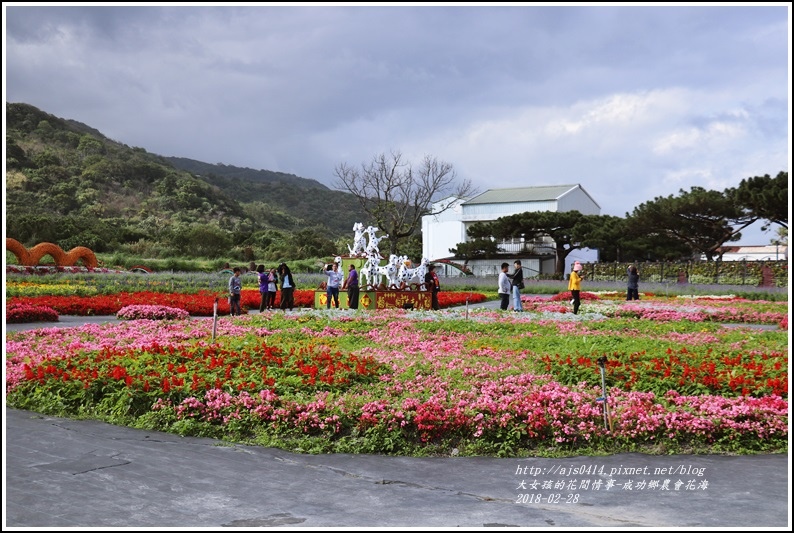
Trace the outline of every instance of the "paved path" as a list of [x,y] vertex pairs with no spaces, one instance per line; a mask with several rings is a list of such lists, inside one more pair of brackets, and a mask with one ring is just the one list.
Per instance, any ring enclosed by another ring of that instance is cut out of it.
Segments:
[[[219,528],[223,527],[328,528],[601,528],[759,528],[789,530],[791,526],[790,464],[788,455],[724,456],[656,456],[633,454],[555,459],[475,458],[461,457],[419,458],[340,454],[310,455],[121,427],[95,421],[63,419],[9,408],[4,409],[4,528]],[[56,328],[113,318],[62,317]],[[8,325],[6,329],[27,329],[20,325]]]
[[592,528],[596,527],[771,528],[787,529],[791,525],[789,463],[787,455],[727,456],[652,456],[635,454],[557,459],[467,458],[419,458],[340,454],[302,455],[269,448],[225,444],[218,441],[119,427],[94,421],[55,418],[7,408],[4,419],[6,446],[4,531],[8,527],[86,528],[153,527],[261,527],[342,528],[466,527]]

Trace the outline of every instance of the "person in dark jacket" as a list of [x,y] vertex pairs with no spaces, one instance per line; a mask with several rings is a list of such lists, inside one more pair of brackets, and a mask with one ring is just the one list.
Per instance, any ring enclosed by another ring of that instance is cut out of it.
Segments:
[[241,316],[241,298],[242,282],[241,277],[242,270],[238,267],[234,267],[233,272],[233,276],[231,276],[228,283],[230,314],[232,316]]
[[425,280],[426,287],[431,287],[431,306],[433,310],[439,310],[440,306],[438,298],[438,294],[440,291],[440,282],[438,276],[435,272],[435,265],[430,264],[425,275]]
[[259,309],[260,313],[264,311],[268,308],[269,296],[268,288],[269,280],[269,273],[265,269],[265,265],[261,264],[256,268],[257,276],[258,274],[260,297],[260,305]]
[[639,278],[638,270],[636,266],[632,265],[628,270],[627,296],[626,299],[627,301],[632,300],[639,300],[639,294],[638,290]]
[[351,309],[358,309],[359,303],[359,298],[360,290],[359,286],[358,273],[353,262],[349,266],[349,273],[344,283],[344,289],[346,289],[348,294],[348,307]]
[[508,275],[511,280],[511,291],[513,303],[513,310],[518,312],[523,311],[521,300],[521,291],[524,287],[523,278],[523,272],[522,265],[520,260],[515,260],[514,265],[515,269],[513,273]]
[[280,309],[284,310],[288,309],[292,311],[294,307],[294,297],[295,283],[291,271],[286,263],[281,263],[278,268],[278,274],[281,281],[281,294]]

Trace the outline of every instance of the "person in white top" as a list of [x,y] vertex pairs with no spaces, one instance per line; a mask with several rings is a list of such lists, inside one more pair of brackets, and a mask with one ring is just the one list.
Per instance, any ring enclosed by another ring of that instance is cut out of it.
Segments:
[[328,277],[326,288],[327,299],[326,304],[329,310],[331,306],[331,300],[333,299],[335,308],[339,309],[339,293],[340,285],[344,278],[343,274],[339,270],[339,262],[335,262],[331,265],[326,265],[324,272]]
[[500,310],[508,310],[511,290],[511,281],[507,274],[509,267],[508,263],[505,262],[501,264],[501,271],[498,278],[498,294],[500,298]]

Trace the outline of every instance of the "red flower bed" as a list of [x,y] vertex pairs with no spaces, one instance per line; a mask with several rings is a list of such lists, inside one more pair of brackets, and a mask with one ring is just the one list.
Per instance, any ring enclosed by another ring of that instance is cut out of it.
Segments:
[[443,308],[450,307],[461,306],[466,304],[467,298],[469,303],[480,303],[488,300],[484,294],[476,293],[452,292],[445,292],[443,291],[438,293],[439,306]]
[[[210,291],[202,291],[193,294],[144,292],[129,293],[125,292],[108,295],[80,296],[59,296],[13,297],[9,299],[8,304],[42,307],[48,307],[63,315],[91,316],[114,315],[122,308],[132,305],[157,305],[183,309],[193,316],[212,316],[214,303],[217,297],[219,314],[225,315],[230,313],[228,297]],[[439,303],[441,307],[465,305],[466,299],[471,303],[486,301],[485,295],[473,293],[440,292]],[[242,290],[241,305],[244,313],[247,309],[259,309],[261,296],[258,290]],[[295,308],[312,308],[314,304],[314,290],[296,290],[294,294]],[[277,292],[276,307],[280,304],[280,292]]]
[[[571,291],[565,291],[555,295],[550,298],[551,301],[570,301],[572,297]],[[580,301],[595,301],[601,299],[598,295],[588,292],[580,291]]]
[[[114,315],[121,309],[130,305],[159,305],[183,309],[193,316],[212,316],[214,303],[217,297],[219,314],[229,314],[228,298],[209,291],[201,291],[193,294],[143,292],[129,293],[125,292],[108,295],[80,296],[59,296],[13,297],[9,299],[9,304],[25,304],[37,306],[49,306],[62,315],[90,316],[95,315]],[[261,296],[258,290],[243,290],[241,300],[242,310],[259,308]],[[295,294],[295,307],[313,307],[314,292],[297,290]]]
[[[626,355],[618,354],[608,359],[605,364],[611,383],[622,389],[648,391],[663,397],[670,389],[692,396],[707,394],[728,396],[769,395],[788,398],[788,353],[779,351],[763,352],[749,351],[719,358],[714,358],[712,351],[685,348],[675,351],[668,348],[664,355],[654,356],[643,351]],[[546,372],[556,375],[566,375],[571,382],[598,381],[600,373],[595,358],[585,356],[573,357],[569,354],[547,354],[540,357]]]
[[6,315],[5,322],[10,323],[53,322],[58,321],[59,315],[52,307],[40,305],[33,305],[26,303],[8,303],[6,306]]

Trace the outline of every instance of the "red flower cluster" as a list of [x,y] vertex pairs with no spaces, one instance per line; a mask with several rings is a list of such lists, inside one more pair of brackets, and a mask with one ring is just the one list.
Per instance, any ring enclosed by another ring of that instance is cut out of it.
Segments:
[[439,306],[442,308],[453,307],[465,305],[467,301],[470,303],[480,303],[487,300],[486,295],[479,293],[453,292],[445,292],[443,291],[438,293]]
[[167,393],[172,401],[180,401],[192,394],[212,389],[255,392],[269,388],[281,394],[291,392],[292,387],[341,390],[355,383],[376,378],[382,366],[372,358],[332,350],[327,347],[305,347],[285,353],[278,348],[269,346],[264,342],[240,351],[227,350],[218,346],[190,347],[154,344],[144,348],[121,348],[107,347],[95,354],[82,354],[78,357],[50,359],[34,365],[24,364],[24,373],[27,381],[44,384],[53,380],[60,382],[77,381],[82,389],[101,391],[105,395],[117,384],[135,390]]
[[6,305],[6,323],[53,322],[58,321],[59,315],[55,310],[48,306],[38,305],[22,302],[11,302]]
[[[715,361],[709,351],[703,352],[684,348],[677,352],[668,349],[665,356],[647,357],[645,353],[614,354],[605,362],[610,384],[624,390],[651,391],[662,397],[668,390],[676,390],[683,394],[696,395],[710,394],[731,397],[738,394],[744,396],[764,396],[771,395],[788,398],[788,354],[781,352],[747,352]],[[545,371],[558,376],[567,376],[566,382],[598,381],[600,372],[593,357],[580,356],[574,359],[569,355],[562,356],[555,354],[540,357]]]
[[[555,295],[550,298],[551,301],[570,301],[572,297],[571,291],[565,291]],[[602,299],[598,295],[588,292],[580,291],[580,301],[593,301]]]

